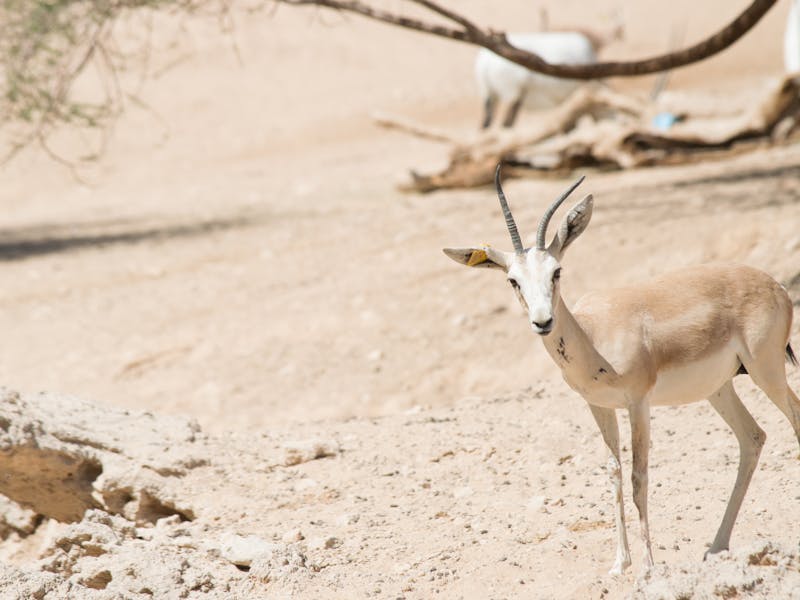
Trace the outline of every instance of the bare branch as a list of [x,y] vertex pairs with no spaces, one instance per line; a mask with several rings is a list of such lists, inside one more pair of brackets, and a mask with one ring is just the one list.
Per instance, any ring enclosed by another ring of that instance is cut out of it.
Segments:
[[476,43],[469,34],[465,31],[425,22],[415,18],[400,15],[377,9],[356,0],[276,0],[276,2],[297,6],[306,5],[314,5],[361,15],[368,18],[397,26],[442,37],[469,43]]
[[701,61],[726,49],[746,33],[776,4],[777,0],[755,0],[730,23],[712,35],[689,47],[648,58],[632,61],[619,61],[577,65],[548,63],[537,55],[514,47],[508,41],[505,34],[479,28],[462,16],[427,0],[409,0],[461,25],[462,29],[443,26],[398,14],[377,9],[356,0],[275,0],[284,4],[297,5],[315,5],[361,15],[368,18],[397,26],[484,47],[533,71],[557,77],[576,79],[591,79],[615,76],[634,76],[650,74],[681,67]]
[[428,0],[409,0],[424,7],[450,20],[463,26],[466,31],[474,32],[478,32],[480,31],[479,27],[464,17],[437,4]]
[[455,146],[460,143],[455,137],[441,130],[421,125],[406,118],[401,116],[390,115],[382,112],[376,112],[372,114],[373,121],[379,126],[388,129],[398,130],[420,138],[436,142],[447,143]]

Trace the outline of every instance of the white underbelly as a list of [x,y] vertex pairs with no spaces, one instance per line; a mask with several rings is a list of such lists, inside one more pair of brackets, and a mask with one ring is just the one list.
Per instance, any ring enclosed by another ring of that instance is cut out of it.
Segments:
[[679,405],[698,401],[709,397],[734,375],[740,364],[736,351],[729,345],[716,352],[700,360],[661,370],[658,375],[656,382],[649,394],[649,401],[651,406],[668,405]]

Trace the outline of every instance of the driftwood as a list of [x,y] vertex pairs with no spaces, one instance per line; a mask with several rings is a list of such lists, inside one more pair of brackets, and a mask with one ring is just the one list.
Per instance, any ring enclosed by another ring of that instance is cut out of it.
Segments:
[[721,116],[696,111],[698,97],[685,96],[672,99],[666,113],[676,121],[663,131],[653,126],[653,117],[664,110],[663,104],[650,103],[613,92],[606,88],[582,88],[560,106],[548,112],[526,129],[508,130],[478,134],[472,139],[459,142],[456,136],[402,119],[382,115],[376,119],[379,125],[396,129],[415,136],[450,144],[450,164],[440,173],[422,174],[411,171],[411,181],[400,186],[403,191],[427,192],[439,189],[476,187],[491,183],[496,165],[502,160],[510,165],[507,174],[518,175],[522,169],[559,172],[580,167],[619,169],[665,164],[676,164],[728,155],[786,141],[795,137],[800,110],[800,78],[787,77],[769,85],[757,98],[745,101],[746,108]]

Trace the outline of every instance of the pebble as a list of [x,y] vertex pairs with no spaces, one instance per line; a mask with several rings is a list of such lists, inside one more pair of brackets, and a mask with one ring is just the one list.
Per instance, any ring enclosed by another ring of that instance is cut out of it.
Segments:
[[545,503],[546,497],[539,495],[535,495],[537,496],[532,496],[526,504],[527,509],[535,511],[542,509]]
[[219,551],[221,556],[235,565],[244,566],[250,566],[254,559],[270,555],[282,546],[269,542],[257,536],[253,535],[243,536],[229,533],[222,536],[220,542]]
[[456,498],[463,498],[471,496],[474,493],[471,487],[466,486],[455,489],[452,495]]
[[284,454],[284,465],[291,466],[318,459],[338,455],[340,451],[340,446],[335,440],[315,439],[287,442],[283,444]]
[[323,537],[315,538],[310,541],[308,545],[309,549],[317,550],[326,549],[331,549],[336,548],[342,545],[342,540],[333,536],[328,537]]
[[335,521],[337,525],[342,527],[355,524],[359,521],[360,515],[356,514],[348,513],[339,516]]
[[281,538],[283,542],[287,543],[291,543],[300,541],[304,539],[305,537],[302,532],[299,528],[295,528],[289,530],[285,532]]

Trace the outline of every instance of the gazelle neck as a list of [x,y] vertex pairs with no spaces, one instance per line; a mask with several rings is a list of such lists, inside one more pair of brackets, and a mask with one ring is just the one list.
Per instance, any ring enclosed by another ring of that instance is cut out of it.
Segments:
[[607,382],[609,378],[615,375],[613,369],[606,359],[597,351],[588,335],[559,296],[554,313],[554,326],[549,335],[543,337],[543,342],[547,351],[561,370],[565,380],[571,387],[580,393],[584,393],[601,382]]

